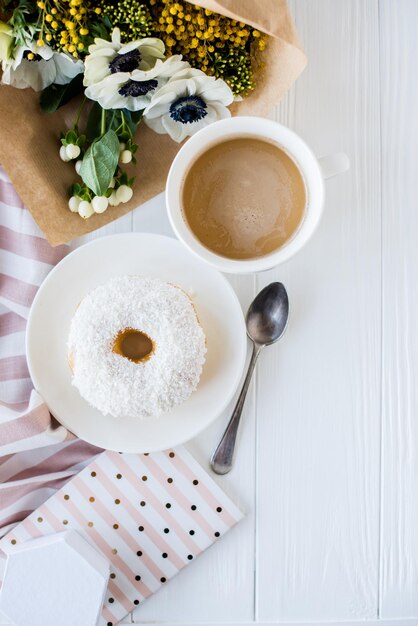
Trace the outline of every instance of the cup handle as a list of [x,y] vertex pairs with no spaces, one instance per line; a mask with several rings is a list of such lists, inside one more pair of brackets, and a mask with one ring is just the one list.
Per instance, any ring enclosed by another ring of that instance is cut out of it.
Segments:
[[327,179],[342,173],[346,171],[350,168],[350,164],[349,157],[344,153],[335,153],[318,159],[320,166],[324,179]]

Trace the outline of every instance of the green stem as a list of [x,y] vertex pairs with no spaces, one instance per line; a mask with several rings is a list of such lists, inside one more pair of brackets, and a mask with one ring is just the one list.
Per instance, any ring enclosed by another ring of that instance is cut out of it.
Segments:
[[101,136],[103,136],[105,134],[106,130],[106,114],[105,109],[102,109],[101,118]]
[[131,139],[133,139],[133,136],[130,128],[129,125],[126,124],[126,121],[125,116],[122,110],[121,111],[122,127],[123,131],[127,131]]
[[125,131],[125,117],[123,111],[121,111],[122,130],[122,133],[126,132]]
[[85,97],[84,97],[81,102],[77,112],[76,118],[72,129],[78,132],[78,125],[82,111],[86,102],[87,98]]

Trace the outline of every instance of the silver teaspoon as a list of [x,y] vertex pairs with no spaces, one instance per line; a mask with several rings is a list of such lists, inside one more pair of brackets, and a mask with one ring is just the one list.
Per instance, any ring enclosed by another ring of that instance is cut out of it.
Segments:
[[286,289],[282,283],[274,282],[267,286],[258,294],[249,307],[246,317],[246,323],[247,335],[253,343],[253,350],[246,377],[240,394],[230,420],[220,441],[210,460],[211,467],[216,474],[227,474],[232,467],[237,433],[245,400],[252,376],[259,354],[263,348],[276,342],[283,334],[286,328],[289,314],[289,303]]

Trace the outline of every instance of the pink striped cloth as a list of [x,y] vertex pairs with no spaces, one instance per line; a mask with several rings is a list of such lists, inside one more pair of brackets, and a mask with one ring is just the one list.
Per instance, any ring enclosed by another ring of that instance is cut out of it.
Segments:
[[76,438],[52,418],[46,406],[32,387],[25,356],[25,327],[30,306],[38,288],[50,270],[68,251],[67,246],[51,247],[43,237],[41,232],[19,198],[4,171],[0,167],[0,536],[4,535],[18,522],[39,506],[85,466],[100,450]]

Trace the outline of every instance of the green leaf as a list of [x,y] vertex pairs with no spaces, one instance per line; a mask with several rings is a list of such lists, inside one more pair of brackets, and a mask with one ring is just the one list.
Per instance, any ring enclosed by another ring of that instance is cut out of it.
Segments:
[[102,109],[98,103],[94,101],[94,103],[90,110],[87,121],[86,132],[87,139],[90,143],[100,136],[100,132],[101,118]]
[[139,111],[134,112],[128,111],[128,112],[130,116],[131,120],[132,123],[138,125],[141,120],[143,116],[143,110],[141,110]]
[[109,186],[118,164],[119,154],[119,142],[116,134],[113,130],[109,130],[101,138],[94,141],[85,154],[80,169],[80,175],[84,183],[97,195],[103,195]]
[[122,172],[119,177],[118,180],[119,185],[127,185],[128,183],[128,177],[126,173],[127,172]]
[[[101,129],[102,107],[95,101],[90,111],[87,122],[86,131],[87,141],[92,142],[101,135]],[[121,114],[120,110],[105,110],[105,123],[107,130],[117,130],[121,123]]]
[[[118,135],[121,141],[127,142],[135,133],[143,115],[143,111],[133,112],[123,109],[117,109],[113,110],[105,110],[106,129],[118,130]],[[90,111],[87,122],[86,134],[89,142],[93,141],[100,136],[101,128],[101,121],[102,109],[96,101]],[[124,116],[126,131],[122,133],[122,116]]]
[[74,183],[70,188],[70,196],[79,196],[82,188],[80,184],[76,183]]
[[40,97],[40,101],[41,109],[47,112],[53,112],[68,102],[77,95],[83,91],[83,74],[79,74],[73,78],[70,83],[63,85],[53,84],[43,90]]
[[116,131],[119,127],[121,123],[121,117],[120,110],[107,110],[105,111],[106,123],[106,128],[109,129]]
[[70,129],[65,135],[61,136],[61,143],[64,147],[70,144],[82,145],[77,143],[79,138],[78,135],[76,131],[72,129]]
[[[86,133],[88,142],[91,142],[100,137],[101,131],[102,113],[103,109],[98,102],[95,102],[91,108],[87,121]],[[120,109],[115,110],[111,109],[105,111],[106,130],[117,130],[122,123],[122,119]]]
[[125,109],[123,109],[123,113],[125,117],[125,121],[129,127],[132,134],[133,135],[134,135],[140,122],[141,122],[143,114],[143,111],[132,112]]
[[65,137],[67,144],[74,144],[77,142],[78,136],[76,132],[74,130],[70,129],[67,133]]
[[91,33],[94,38],[98,37],[106,40],[110,40],[110,34],[113,28],[112,22],[110,20],[107,15],[102,15],[101,18],[94,18],[98,20],[91,23]]

